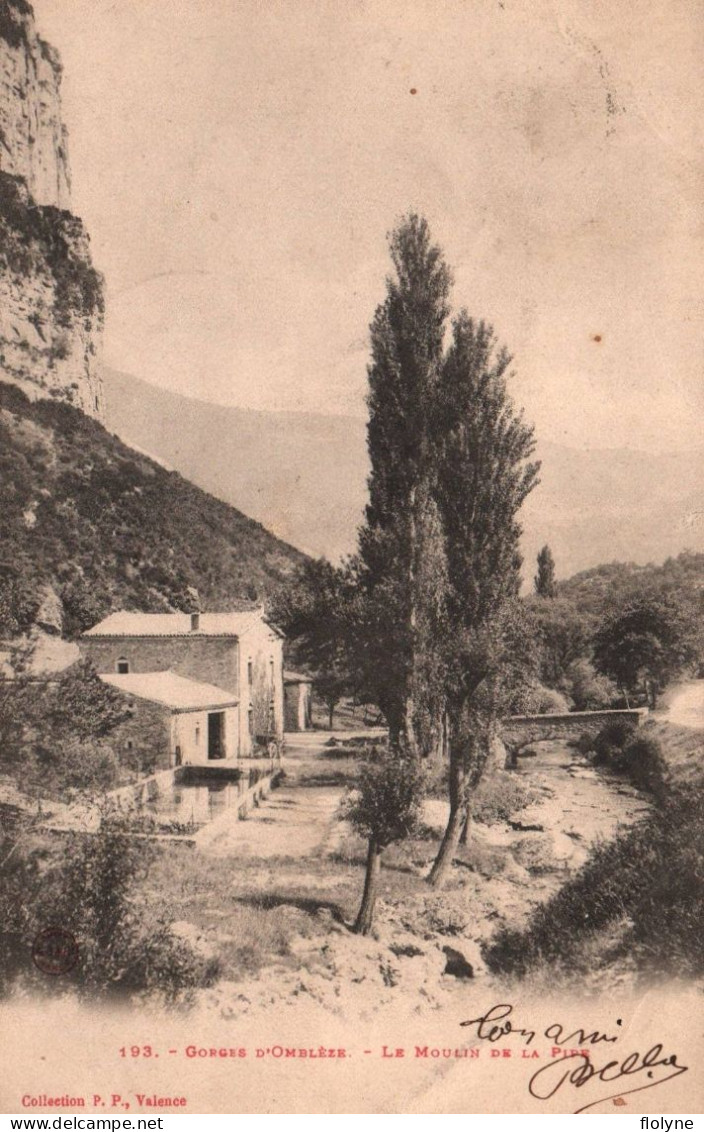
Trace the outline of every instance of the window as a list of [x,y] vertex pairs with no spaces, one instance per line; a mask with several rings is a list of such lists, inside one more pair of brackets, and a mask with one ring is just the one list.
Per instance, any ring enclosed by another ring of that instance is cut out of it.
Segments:
[[273,656],[270,660],[270,682],[273,688],[274,682],[274,676],[275,668]]
[[253,664],[251,659],[248,660],[247,669],[248,683],[251,688],[253,681]]
[[195,741],[196,745],[199,745],[200,739],[200,726],[196,726],[195,731]]
[[116,670],[118,674],[128,674],[130,670],[129,663],[127,659],[121,656],[117,661]]
[[248,711],[248,720],[249,732],[250,736],[254,734],[254,714],[253,709],[251,706]]
[[125,749],[128,750],[132,750],[134,746],[132,739],[128,739],[125,744]]

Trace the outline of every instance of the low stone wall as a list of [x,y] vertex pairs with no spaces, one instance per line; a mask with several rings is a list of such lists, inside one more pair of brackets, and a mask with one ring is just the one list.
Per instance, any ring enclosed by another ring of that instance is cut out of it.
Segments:
[[172,767],[158,772],[136,782],[109,792],[107,796],[119,809],[131,809],[136,808],[153,799],[159,792],[172,786],[177,768]]
[[589,711],[567,713],[509,717],[502,720],[501,737],[509,752],[516,752],[532,743],[553,739],[575,739],[584,734],[594,736],[608,723],[619,721],[631,723],[638,728],[649,714],[646,708],[636,709]]

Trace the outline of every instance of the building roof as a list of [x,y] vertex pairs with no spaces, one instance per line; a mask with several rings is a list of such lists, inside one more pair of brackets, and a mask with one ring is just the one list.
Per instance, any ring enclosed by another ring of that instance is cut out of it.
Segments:
[[290,671],[284,671],[284,683],[313,683],[312,677],[302,674]]
[[170,670],[157,672],[118,674],[110,673],[100,674],[100,679],[123,693],[161,704],[175,711],[190,711],[235,706],[239,701],[233,694],[213,685],[185,678]]
[[191,629],[191,614],[179,612],[167,613],[148,613],[121,611],[112,614],[82,634],[87,637],[152,637],[203,636],[240,637],[263,623],[279,636],[283,636],[280,630],[268,622],[259,609],[224,613],[199,613],[198,629]]

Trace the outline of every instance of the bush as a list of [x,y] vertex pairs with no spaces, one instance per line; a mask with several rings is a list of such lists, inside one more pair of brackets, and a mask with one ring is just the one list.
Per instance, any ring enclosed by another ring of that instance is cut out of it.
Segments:
[[625,775],[638,787],[654,794],[658,797],[662,797],[665,789],[667,766],[661,747],[657,740],[646,736],[633,735],[624,748],[613,756],[611,765],[616,772]]
[[536,800],[537,793],[525,784],[521,779],[510,773],[499,772],[494,775],[484,778],[473,795],[472,802],[472,817],[481,824],[489,825],[507,821],[511,816],[525,808]]
[[618,690],[613,682],[607,677],[596,672],[591,662],[585,659],[581,659],[574,662],[568,669],[564,685],[565,690],[572,700],[576,711],[599,710],[611,707],[618,700]]
[[39,983],[45,991],[49,985],[31,965],[29,942],[43,929],[57,924],[76,938],[79,958],[76,967],[61,980],[62,990],[69,982],[78,993],[100,998],[146,991],[155,993],[168,1002],[187,1001],[195,988],[209,985],[220,971],[217,959],[173,932],[169,910],[145,913],[145,907],[137,901],[137,886],[154,862],[155,848],[143,840],[128,835],[120,818],[108,818],[96,835],[68,835],[58,854],[29,846],[26,833],[4,848],[0,879],[0,952],[4,956],[0,971],[5,992],[19,979],[26,984]]
[[605,724],[592,741],[591,748],[594,752],[594,764],[599,765],[609,765],[617,754],[623,750],[635,732],[636,728],[634,724],[625,720],[614,720]]
[[529,690],[524,702],[523,714],[563,714],[569,712],[571,705],[569,699],[559,691],[538,684]]

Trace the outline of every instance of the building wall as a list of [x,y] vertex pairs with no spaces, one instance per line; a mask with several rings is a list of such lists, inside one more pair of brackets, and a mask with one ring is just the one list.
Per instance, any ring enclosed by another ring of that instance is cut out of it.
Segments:
[[176,747],[180,748],[181,765],[208,766],[222,767],[234,762],[238,759],[239,729],[239,712],[237,706],[214,710],[223,712],[225,717],[225,759],[212,760],[208,756],[208,711],[179,712],[173,714],[171,722],[171,744],[175,761]]
[[140,774],[149,774],[178,765],[177,748],[180,748],[180,765],[224,766],[236,763],[238,756],[239,728],[239,714],[237,706],[213,710],[225,714],[224,742],[226,758],[214,760],[208,758],[208,710],[176,712],[167,707],[121,692],[133,711],[129,718],[111,733],[109,741],[122,763]]
[[109,742],[122,764],[139,774],[149,774],[172,767],[171,722],[171,712],[167,707],[121,693],[131,706],[132,715],[109,734]]
[[211,684],[233,693],[236,698],[240,698],[239,675],[239,651],[237,638],[221,638],[195,634],[191,636],[176,637],[102,638],[85,636],[79,642],[82,655],[91,659],[99,673],[116,673],[118,659],[125,657],[129,663],[131,672],[150,672],[172,670],[184,677]]
[[264,740],[268,736],[278,740],[282,740],[284,723],[283,650],[281,638],[263,622],[248,631],[240,640],[240,750],[243,755],[252,754],[254,739]]
[[307,683],[285,683],[284,688],[284,727],[287,732],[307,731],[311,726],[311,685]]

